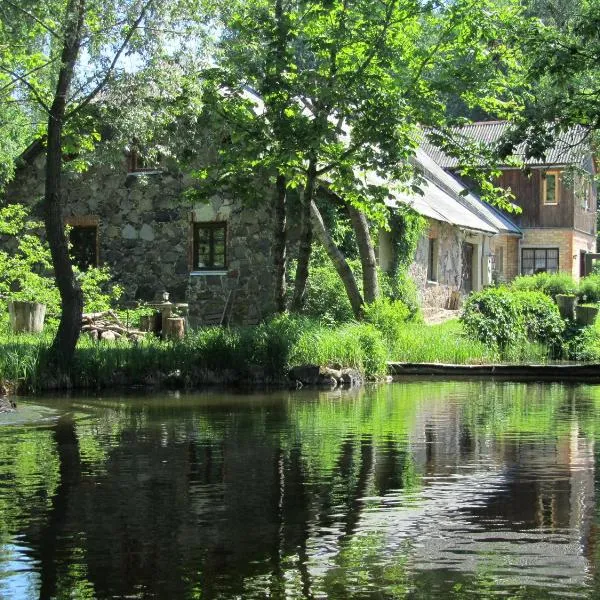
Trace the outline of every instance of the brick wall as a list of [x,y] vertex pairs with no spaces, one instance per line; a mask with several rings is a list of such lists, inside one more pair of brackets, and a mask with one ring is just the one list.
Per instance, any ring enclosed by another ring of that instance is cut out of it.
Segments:
[[573,235],[573,241],[572,243],[573,255],[578,257],[574,259],[573,270],[573,277],[577,280],[579,279],[580,271],[580,255],[581,251],[595,253],[596,251],[596,235],[588,235],[574,230]]
[[[508,282],[515,278],[519,272],[519,260],[518,256],[519,248],[519,237],[512,235],[500,234],[492,237],[490,241],[490,249],[494,254],[496,258],[496,277],[499,282]],[[499,264],[502,259],[502,265]]]

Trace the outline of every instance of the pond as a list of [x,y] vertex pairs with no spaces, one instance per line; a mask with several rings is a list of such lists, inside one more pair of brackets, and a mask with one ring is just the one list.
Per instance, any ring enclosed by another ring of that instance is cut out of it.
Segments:
[[360,598],[370,599],[507,597],[516,598],[596,598],[600,596],[600,547],[597,540],[600,517],[600,470],[594,466],[600,454],[600,386],[459,381],[441,382],[412,381],[345,392],[309,392],[166,394],[152,396],[22,399],[19,414],[4,418],[0,430],[0,599],[163,598],[167,599]]

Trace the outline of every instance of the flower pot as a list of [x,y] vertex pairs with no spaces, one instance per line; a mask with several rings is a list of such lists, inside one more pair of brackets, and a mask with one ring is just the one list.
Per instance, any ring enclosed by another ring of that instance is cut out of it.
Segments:
[[558,294],[556,297],[556,301],[560,314],[563,319],[567,319],[572,320],[575,318],[575,309],[577,297],[575,295],[567,294]]
[[46,309],[46,305],[41,303],[24,301],[8,301],[8,308],[11,326],[13,332],[37,333],[41,333],[43,329]]
[[578,324],[583,325],[593,325],[595,321],[598,314],[599,309],[597,306],[593,306],[578,305],[576,308],[576,320]]

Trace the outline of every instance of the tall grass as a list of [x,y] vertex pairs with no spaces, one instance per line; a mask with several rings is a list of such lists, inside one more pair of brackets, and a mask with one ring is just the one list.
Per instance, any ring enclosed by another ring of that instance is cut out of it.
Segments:
[[438,325],[429,325],[408,323],[403,327],[391,352],[392,359],[399,362],[465,364],[481,364],[502,362],[511,363],[543,363],[548,361],[550,353],[548,348],[541,344],[525,341],[502,350],[496,346],[486,345],[466,335],[461,323],[454,319]]
[[[322,365],[338,365],[355,368],[371,378],[386,374],[386,361],[455,363],[460,364],[498,362],[544,362],[548,351],[542,346],[525,343],[504,352],[468,338],[457,320],[431,326],[410,322],[394,329],[395,337],[391,338],[389,329],[382,333],[375,325],[368,323],[348,323],[335,328],[323,325],[313,319],[283,315],[255,327],[237,328],[207,328],[193,331],[180,342],[164,342],[150,336],[137,343],[121,342],[99,343],[83,336],[77,347],[70,385],[82,388],[101,388],[158,383],[171,373],[178,372],[178,381],[191,386],[200,386],[207,382],[233,382],[253,379],[258,374],[265,382],[282,380],[291,366],[310,363]],[[34,336],[9,334],[0,330],[0,380],[19,388],[33,392],[64,385],[47,366],[47,357],[52,335]]]

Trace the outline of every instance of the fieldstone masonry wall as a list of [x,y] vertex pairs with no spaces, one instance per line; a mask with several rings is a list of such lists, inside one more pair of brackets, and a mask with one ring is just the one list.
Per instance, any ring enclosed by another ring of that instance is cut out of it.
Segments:
[[[462,269],[462,237],[459,229],[449,224],[438,222],[431,220],[428,232],[422,236],[418,243],[414,260],[409,269],[409,274],[416,283],[423,307],[446,307],[452,291],[460,288]],[[437,282],[427,281],[427,270],[429,258],[429,238],[437,239]]]
[[[190,321],[202,324],[207,314],[222,313],[229,291],[235,291],[231,314],[232,323],[250,324],[273,312],[273,261],[271,244],[272,216],[266,202],[261,208],[244,209],[241,200],[215,195],[206,205],[190,206],[181,194],[191,184],[180,175],[163,171],[130,173],[121,167],[93,167],[84,174],[73,174],[65,177],[65,219],[72,217],[96,217],[98,222],[99,248],[99,263],[110,267],[116,281],[125,288],[125,299],[156,300],[165,290],[170,292],[172,301],[187,301],[190,306]],[[205,272],[191,273],[192,221],[218,221],[227,220],[227,269],[217,274]],[[34,163],[21,169],[7,191],[7,201],[36,206],[43,193],[43,157],[39,157]]]

